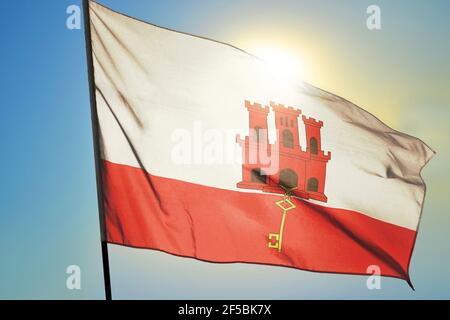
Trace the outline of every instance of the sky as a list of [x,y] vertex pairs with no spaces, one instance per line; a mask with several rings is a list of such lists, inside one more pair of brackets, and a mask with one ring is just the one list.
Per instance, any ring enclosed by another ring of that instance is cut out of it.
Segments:
[[[422,173],[427,185],[427,194],[410,272],[416,291],[412,291],[404,281],[383,277],[381,290],[367,290],[365,277],[314,273],[286,268],[244,264],[212,264],[151,251],[110,246],[110,263],[114,298],[133,299],[155,298],[312,299],[450,299],[450,280],[447,274],[450,269],[450,184],[449,157],[450,82],[449,1],[370,1],[360,0],[324,1],[249,1],[239,0],[217,1],[184,1],[104,0],[100,2],[116,10],[162,26],[230,43],[257,55],[271,49],[281,52],[299,64],[306,81],[345,98],[368,110],[393,128],[421,138],[438,153]],[[3,41],[0,61],[2,96],[0,112],[0,299],[103,299],[104,295],[88,88],[83,30],[66,29],[66,8],[72,4],[81,5],[81,1],[22,1],[1,1],[0,34]],[[382,30],[371,31],[366,28],[366,7],[376,3],[381,9]],[[68,290],[66,269],[70,264],[81,267],[81,290]]]

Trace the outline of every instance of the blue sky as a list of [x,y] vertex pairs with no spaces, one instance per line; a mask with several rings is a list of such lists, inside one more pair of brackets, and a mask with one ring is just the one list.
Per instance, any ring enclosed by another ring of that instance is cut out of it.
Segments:
[[[411,265],[411,274],[417,290],[413,292],[400,280],[384,279],[380,291],[367,291],[364,277],[318,274],[283,268],[246,265],[215,265],[143,250],[131,251],[125,248],[111,247],[111,262],[114,296],[122,298],[363,298],[374,299],[409,298],[450,298],[450,280],[447,275],[450,265],[449,169],[448,122],[450,114],[450,45],[448,41],[450,3],[446,1],[276,1],[184,1],[104,0],[104,4],[124,13],[167,27],[224,41],[251,51],[255,44],[279,46],[301,59],[307,67],[310,82],[365,107],[394,128],[420,137],[438,152],[423,174],[428,184],[428,192],[416,248]],[[83,30],[66,29],[66,7],[72,4],[82,5],[80,1],[23,1],[1,1],[0,33],[3,43],[0,59],[2,96],[0,124],[1,169],[0,190],[0,299],[103,299],[103,286],[89,102]],[[382,9],[382,30],[370,32],[365,27],[365,8],[374,2]],[[82,272],[82,291],[66,290],[66,267],[72,264],[80,265]]]

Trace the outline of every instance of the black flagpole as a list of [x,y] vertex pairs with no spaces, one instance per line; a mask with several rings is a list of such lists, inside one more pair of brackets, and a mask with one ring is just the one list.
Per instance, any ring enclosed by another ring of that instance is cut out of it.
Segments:
[[112,300],[108,252],[106,237],[105,211],[104,206],[102,174],[100,165],[99,133],[99,125],[95,92],[94,66],[93,63],[92,47],[90,21],[89,4],[89,0],[83,0],[83,12],[85,33],[86,49],[88,71],[89,89],[90,96],[91,116],[93,136],[94,153],[96,174],[98,206],[99,214],[101,239],[101,243],[103,266],[105,293],[106,300]]

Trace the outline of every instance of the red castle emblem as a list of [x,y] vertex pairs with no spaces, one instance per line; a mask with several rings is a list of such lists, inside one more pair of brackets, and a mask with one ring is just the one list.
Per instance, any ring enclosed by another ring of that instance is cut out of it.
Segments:
[[[275,193],[284,193],[289,189],[293,195],[306,199],[312,199],[327,202],[327,198],[324,193],[327,163],[331,158],[331,153],[323,151],[321,145],[321,129],[324,123],[303,115],[302,119],[305,129],[307,145],[304,151],[300,145],[299,126],[298,120],[301,110],[271,102],[270,105],[275,115],[275,123],[277,131],[277,136],[275,144],[269,144],[268,135],[267,117],[269,113],[269,106],[262,107],[259,103],[251,103],[245,100],[245,106],[249,113],[249,135],[242,140],[238,134],[236,141],[243,149],[242,181],[237,184],[238,188],[252,189]],[[261,153],[268,158],[278,152],[278,166],[276,171],[266,175],[264,168],[268,166],[261,158]]]

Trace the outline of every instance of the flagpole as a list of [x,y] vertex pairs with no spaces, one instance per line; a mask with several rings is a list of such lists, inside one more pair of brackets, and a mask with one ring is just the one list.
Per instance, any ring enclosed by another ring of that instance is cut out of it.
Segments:
[[87,60],[90,102],[93,139],[96,176],[98,207],[100,224],[101,245],[103,266],[103,270],[105,291],[105,297],[107,301],[112,299],[110,275],[108,249],[106,238],[105,209],[103,195],[103,185],[100,160],[99,137],[99,125],[95,92],[94,66],[93,63],[92,47],[90,21],[89,0],[83,0],[83,11]]

